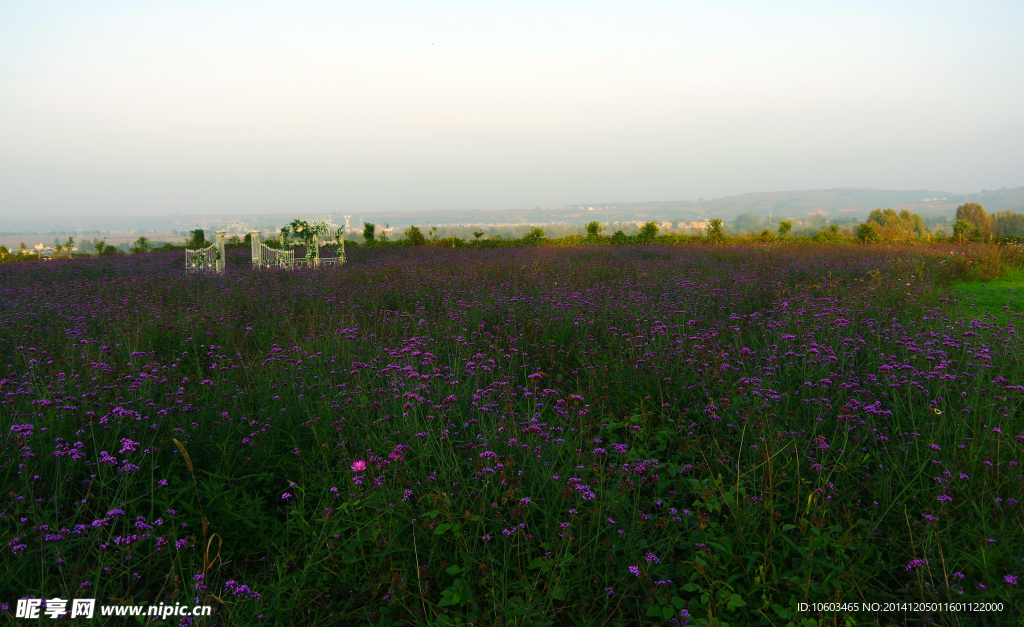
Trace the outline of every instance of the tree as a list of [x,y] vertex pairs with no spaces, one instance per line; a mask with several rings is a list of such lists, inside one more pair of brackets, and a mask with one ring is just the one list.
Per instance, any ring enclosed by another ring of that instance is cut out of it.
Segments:
[[719,243],[724,242],[724,236],[722,219],[711,219],[706,229],[707,235],[712,242]]
[[765,225],[760,218],[752,214],[739,214],[734,221],[734,228],[740,232],[755,232],[764,228]]
[[389,227],[389,223],[386,223],[382,230],[379,238],[379,242],[384,243],[388,241],[388,236],[387,231]]
[[542,227],[534,226],[524,237],[523,239],[530,242],[535,243],[539,243],[539,240],[545,236],[545,231]]
[[999,235],[1008,236],[1024,237],[1024,214],[1015,213],[1011,211],[1003,211],[995,214],[994,223],[994,229]]
[[972,224],[966,220],[962,219],[958,219],[953,227],[953,233],[960,243],[962,243],[965,235],[971,231],[974,228]]
[[414,225],[411,225],[405,232],[406,239],[412,246],[422,246],[426,244],[426,239],[420,229]]
[[94,240],[93,245],[97,255],[102,254],[105,246],[106,245],[105,240]]
[[480,237],[485,234],[483,231],[474,231],[473,234],[475,238],[476,241],[479,241]]
[[65,249],[66,249],[68,253],[68,257],[71,258],[74,246],[74,241],[73,237],[69,236],[66,240],[63,245]]
[[141,236],[133,243],[132,248],[133,253],[146,253],[150,252],[152,248],[149,240],[145,236]]
[[876,225],[874,222],[866,222],[859,225],[856,229],[856,235],[862,242],[867,243],[877,241],[879,238]]
[[652,243],[658,235],[659,229],[657,223],[653,221],[649,221],[642,226],[638,235],[639,240],[643,243]]
[[190,231],[190,238],[185,243],[185,247],[188,249],[196,250],[208,247],[209,243],[205,239],[205,234],[204,229],[197,228]]
[[99,254],[106,255],[112,255],[117,253],[117,248],[112,245],[104,245]]
[[367,245],[371,245],[376,242],[375,233],[375,224],[367,222],[364,223],[363,237],[364,241]]
[[898,213],[891,208],[883,210],[878,208],[869,214],[867,221],[874,224],[878,235],[888,239],[910,239],[924,236],[925,232],[924,222],[920,215],[912,213],[905,209]]
[[6,246],[2,245],[0,245],[0,260],[6,260],[7,255],[10,253]]
[[788,220],[782,220],[778,228],[779,235],[784,238],[788,232],[792,229],[792,222]]
[[966,203],[958,206],[955,215],[957,221],[963,220],[970,224],[981,235],[988,235],[992,233],[993,229],[992,219],[980,204],[976,203]]
[[600,232],[604,231],[604,227],[597,221],[592,221],[586,225],[587,237],[591,237],[595,238],[599,236]]

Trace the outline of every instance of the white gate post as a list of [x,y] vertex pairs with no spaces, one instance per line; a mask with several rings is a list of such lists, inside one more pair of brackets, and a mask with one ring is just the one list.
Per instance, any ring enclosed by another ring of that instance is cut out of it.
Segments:
[[252,263],[254,268],[259,268],[261,265],[261,257],[260,246],[261,242],[260,231],[256,230],[252,230],[249,234],[250,235],[251,245]]
[[218,258],[216,262],[216,272],[223,272],[226,264],[225,251],[225,247],[226,231],[217,231],[215,237],[218,255]]

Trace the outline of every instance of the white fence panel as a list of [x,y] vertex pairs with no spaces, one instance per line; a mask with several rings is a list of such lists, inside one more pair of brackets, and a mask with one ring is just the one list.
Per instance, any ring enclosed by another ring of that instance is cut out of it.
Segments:
[[294,250],[280,250],[268,247],[266,244],[260,243],[258,260],[254,256],[254,265],[263,268],[278,268],[291,269],[295,266]]

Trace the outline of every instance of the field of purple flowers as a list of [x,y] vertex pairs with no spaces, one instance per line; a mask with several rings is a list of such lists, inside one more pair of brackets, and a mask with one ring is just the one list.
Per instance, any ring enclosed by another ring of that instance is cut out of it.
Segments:
[[[226,274],[185,277],[181,252],[0,265],[0,538],[0,614],[11,620],[17,597],[98,598],[101,603],[214,605],[208,625],[677,625],[895,624],[1013,622],[1024,582],[1024,444],[1022,343],[1012,319],[973,318],[941,283],[949,266],[990,250],[949,246],[755,245],[465,249],[421,248],[355,249],[343,269],[290,272],[249,270],[246,250],[230,250]],[[799,602],[937,601],[1003,603],[1001,613],[797,611]]]

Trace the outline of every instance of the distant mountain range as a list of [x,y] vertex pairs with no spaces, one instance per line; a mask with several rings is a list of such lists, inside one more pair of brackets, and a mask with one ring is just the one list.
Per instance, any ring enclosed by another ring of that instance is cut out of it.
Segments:
[[952,216],[957,206],[967,202],[981,203],[988,212],[1009,211],[1024,213],[1024,186],[962,194],[930,190],[879,190],[848,188],[802,191],[764,192],[695,201],[680,201],[613,204],[583,204],[572,207],[572,214],[581,213],[582,218],[602,212],[638,215],[638,219],[719,218],[727,221],[746,213],[762,217],[804,218],[817,214],[827,215],[831,220],[862,218],[876,208],[906,209],[924,216]]
[[423,213],[407,211],[390,213],[354,212],[366,216],[366,220],[390,220],[392,225],[429,222],[437,224],[587,222],[592,221],[698,220],[720,218],[728,222],[743,214],[752,214],[760,218],[806,218],[813,215],[825,215],[831,222],[861,221],[873,210],[879,208],[907,209],[923,216],[953,216],[958,205],[968,202],[979,202],[988,212],[1009,211],[1024,213],[1024,186],[962,194],[931,190],[882,190],[847,188],[801,191],[763,192],[688,201],[657,201],[622,203],[589,202],[557,207],[536,207]]
[[764,192],[689,201],[658,201],[623,203],[590,202],[558,207],[536,207],[435,212],[416,212],[410,211],[388,212],[352,211],[358,218],[354,223],[389,220],[392,225],[430,222],[435,224],[588,222],[594,219],[603,222],[720,218],[728,222],[740,215],[749,213],[761,218],[806,218],[813,215],[825,215],[831,222],[861,221],[873,210],[879,208],[907,209],[923,216],[952,216],[957,206],[966,202],[979,202],[988,212],[1009,211],[1024,213],[1024,186],[964,194],[930,190],[882,190],[847,188],[801,191]]

